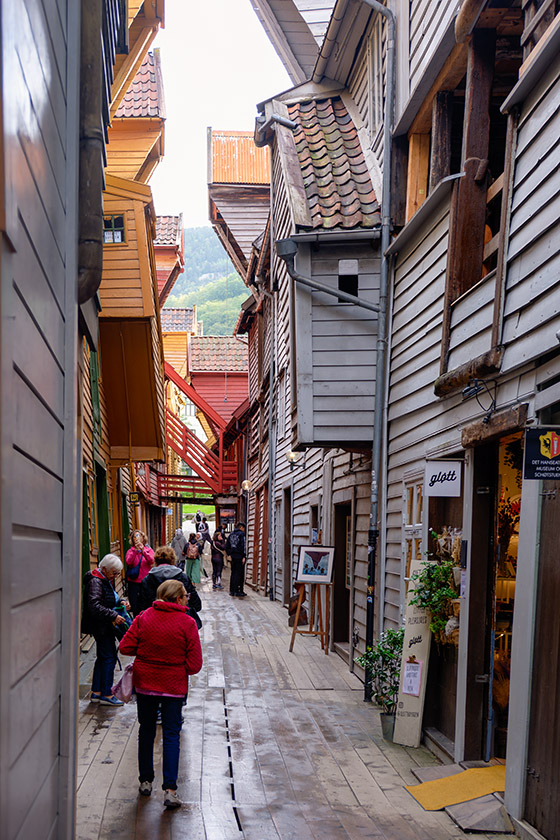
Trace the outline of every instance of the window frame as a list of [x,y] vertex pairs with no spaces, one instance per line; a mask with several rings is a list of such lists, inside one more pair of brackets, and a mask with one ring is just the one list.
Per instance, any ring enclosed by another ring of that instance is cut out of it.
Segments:
[[[126,215],[123,211],[122,213],[108,214],[103,214],[103,245],[111,246],[112,245],[118,246],[127,244]],[[110,241],[106,239],[106,234],[110,231],[114,236],[115,232],[121,231],[121,228],[116,228],[114,222],[118,218],[122,218],[122,241],[115,241],[114,239]],[[111,220],[111,229],[106,228],[106,221]]]

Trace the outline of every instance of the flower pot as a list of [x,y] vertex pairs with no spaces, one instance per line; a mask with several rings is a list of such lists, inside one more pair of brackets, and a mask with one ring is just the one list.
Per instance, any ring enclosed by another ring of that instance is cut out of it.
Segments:
[[395,714],[384,713],[380,713],[380,717],[381,723],[382,733],[384,740],[392,742],[394,733],[395,721]]

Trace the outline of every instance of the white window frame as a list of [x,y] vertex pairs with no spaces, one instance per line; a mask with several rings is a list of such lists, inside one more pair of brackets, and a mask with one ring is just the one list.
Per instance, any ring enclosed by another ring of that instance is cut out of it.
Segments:
[[[425,508],[424,483],[424,470],[406,475],[403,480],[402,499],[401,573],[401,617],[404,621],[408,585],[410,564],[415,556],[425,553],[425,533],[424,524],[426,519]],[[412,515],[408,514],[411,509]]]

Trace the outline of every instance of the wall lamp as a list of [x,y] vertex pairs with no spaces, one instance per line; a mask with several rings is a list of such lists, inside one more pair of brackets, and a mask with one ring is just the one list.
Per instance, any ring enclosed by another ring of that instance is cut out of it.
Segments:
[[[465,400],[474,397],[482,410],[486,412],[482,422],[488,424],[492,414],[496,409],[497,387],[497,382],[491,379],[492,389],[486,381],[475,378],[462,390],[462,398]],[[486,406],[482,403],[478,396],[483,393],[489,397],[490,401],[490,405]]]
[[247,479],[242,482],[241,486],[243,491],[247,492],[251,490],[252,488],[252,482]]
[[291,451],[285,452],[285,456],[290,466],[290,471],[292,471],[297,463],[301,457],[301,452]]

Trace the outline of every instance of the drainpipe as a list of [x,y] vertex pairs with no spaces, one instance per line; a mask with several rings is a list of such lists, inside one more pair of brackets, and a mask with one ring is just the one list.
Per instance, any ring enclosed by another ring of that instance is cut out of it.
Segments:
[[83,305],[95,295],[100,285],[102,276],[103,242],[102,234],[105,142],[103,127],[101,123],[102,103],[102,51],[100,47],[103,7],[101,0],[82,0],[80,127],[79,179],[78,262],[78,302]]
[[[389,258],[386,253],[390,243],[391,223],[391,197],[390,193],[391,175],[392,130],[394,118],[395,69],[395,19],[392,12],[376,0],[361,0],[386,18],[388,27],[387,48],[387,67],[385,101],[382,193],[381,214],[381,260],[378,334],[376,360],[376,384],[374,426],[372,450],[372,469],[370,511],[370,521],[368,535],[368,573],[366,627],[366,646],[373,646],[374,630],[375,583],[377,545],[379,534],[378,526],[379,486],[378,480],[381,470],[381,461],[385,396],[387,382],[386,371],[387,309],[389,274]],[[370,701],[372,696],[372,677],[370,669],[366,669],[365,679],[364,700]]]
[[256,146],[260,148],[270,144],[271,140],[267,135],[268,130],[273,128],[276,123],[293,131],[298,127],[296,123],[288,118],[278,114],[273,113],[266,121],[264,115],[259,115],[256,120],[254,136],[254,142]]

